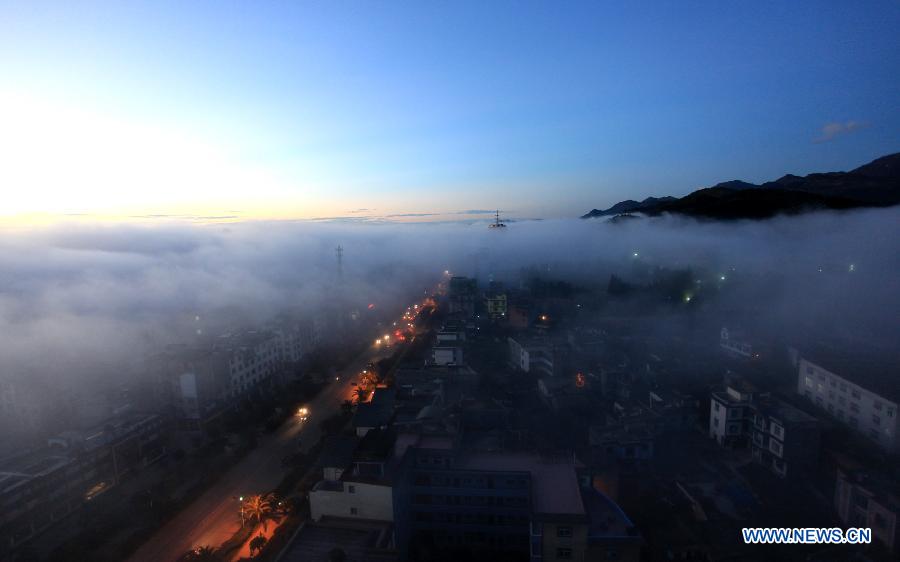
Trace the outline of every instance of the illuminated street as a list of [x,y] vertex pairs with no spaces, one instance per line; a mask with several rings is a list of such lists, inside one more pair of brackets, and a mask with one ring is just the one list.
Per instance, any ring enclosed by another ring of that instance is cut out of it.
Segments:
[[[319,422],[337,412],[344,401],[354,399],[358,377],[370,362],[375,362],[393,353],[394,347],[381,344],[372,346],[344,369],[339,380],[331,380],[307,406],[310,418],[304,422],[300,416],[292,416],[274,435],[263,434],[259,436],[258,447],[250,452],[227,472],[201,496],[167,523],[128,559],[132,562],[157,562],[174,561],[191,548],[207,545],[217,547],[230,538],[240,527],[240,519],[238,497],[267,492],[275,488],[287,472],[280,462],[285,456],[296,452],[298,438],[302,443],[302,450],[307,450],[317,442],[320,434]],[[411,329],[414,315],[409,315]]]

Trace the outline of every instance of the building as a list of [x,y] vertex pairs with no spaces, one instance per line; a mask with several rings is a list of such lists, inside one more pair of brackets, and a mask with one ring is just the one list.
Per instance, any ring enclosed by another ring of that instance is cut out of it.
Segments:
[[169,427],[165,419],[155,414],[132,414],[108,420],[99,426],[83,431],[70,431],[49,440],[46,447],[23,452],[0,461],[0,556],[26,542],[96,497],[117,485],[136,468],[150,465],[165,455]]
[[[459,559],[490,554],[500,558],[526,557],[535,562],[546,560],[635,560],[641,544],[632,524],[610,501],[594,490],[580,488],[572,458],[544,458],[531,453],[459,451],[446,441],[428,446],[408,446],[402,458],[394,496],[395,521],[398,544],[402,560],[428,560],[437,549]],[[592,521],[589,507],[593,507],[598,519]]]
[[464,365],[464,355],[462,347],[440,346],[434,346],[431,351],[431,364],[439,366],[460,366]]
[[751,449],[753,459],[782,478],[804,477],[817,463],[819,453],[821,428],[818,420],[802,411],[782,401],[773,399],[761,399],[750,405],[753,418]]
[[891,482],[889,479],[859,470],[846,470],[838,469],[836,481],[834,503],[839,517],[846,526],[872,529],[873,539],[883,544],[891,554],[897,554],[900,549],[900,524],[900,490],[895,482]]
[[220,416],[232,402],[232,380],[229,368],[229,355],[206,346],[200,347],[191,347],[183,345],[170,345],[162,352],[150,358],[150,369],[156,376],[158,383],[160,404],[171,408],[177,429],[188,431],[200,431]]
[[[214,350],[227,355],[231,395],[236,396],[246,393],[261,383],[270,380],[276,374],[283,363],[284,341],[273,332],[253,330],[234,334],[223,334],[214,344]],[[291,357],[297,350],[288,350],[287,352]]]
[[742,378],[729,373],[723,389],[711,392],[709,435],[725,448],[736,449],[750,449],[753,460],[765,467],[781,478],[801,477],[817,463],[820,445],[821,425],[816,418],[782,401],[765,394],[755,393],[755,389]]
[[343,553],[347,562],[396,562],[397,554],[393,541],[392,525],[387,522],[356,519],[324,517],[317,522],[305,521],[291,538],[289,543],[277,558],[278,562],[305,562],[330,560],[333,552],[337,550]]
[[720,347],[729,354],[749,359],[755,358],[759,356],[758,350],[754,349],[753,344],[740,332],[723,327],[720,332]]
[[330,439],[326,444],[320,464],[323,469],[323,480],[315,484],[309,494],[311,517],[315,522],[325,517],[332,517],[386,521],[393,521],[393,492],[391,478],[395,434],[392,430],[373,429],[361,440],[353,436],[342,436]]
[[890,362],[883,362],[872,356],[851,358],[818,350],[814,356],[801,353],[798,365],[797,392],[823,411],[827,411],[836,420],[866,437],[882,449],[890,453],[898,453],[898,402],[897,381],[886,374],[899,372],[897,366]]
[[301,321],[285,319],[280,319],[272,323],[269,330],[275,338],[279,360],[284,363],[296,363],[300,361],[308,354],[320,346],[322,335],[322,319],[318,316],[313,315]]
[[747,448],[749,441],[752,414],[750,408],[755,390],[750,384],[740,377],[729,375],[726,379],[724,387],[711,393],[709,435],[725,448]]
[[509,364],[514,368],[521,371],[551,377],[555,375],[559,367],[555,360],[554,347],[542,339],[514,338],[508,337]]
[[377,388],[374,392],[371,401],[358,404],[352,420],[352,424],[356,434],[360,438],[365,437],[368,432],[374,429],[386,428],[393,417],[397,388]]
[[460,313],[465,319],[474,317],[475,313],[475,305],[478,289],[477,280],[465,277],[454,276],[449,280],[448,294],[449,312],[452,314]]
[[500,292],[490,292],[485,294],[484,300],[485,312],[491,320],[497,320],[504,319],[507,315],[507,294]]

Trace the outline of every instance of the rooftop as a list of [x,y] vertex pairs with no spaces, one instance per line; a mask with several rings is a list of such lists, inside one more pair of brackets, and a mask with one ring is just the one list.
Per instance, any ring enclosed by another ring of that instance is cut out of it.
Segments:
[[585,511],[572,459],[550,459],[527,453],[502,453],[492,452],[465,454],[460,456],[455,464],[456,468],[467,470],[525,472],[531,473],[532,499],[533,512],[537,514],[553,514],[584,515]]
[[837,346],[821,344],[804,347],[799,350],[802,358],[865,389],[900,403],[900,380],[886,375],[900,372],[900,353],[896,350],[887,351],[879,349],[874,349],[853,353],[841,350]]
[[317,466],[322,468],[329,467],[335,467],[346,468],[352,464],[353,456],[361,439],[354,435],[339,435],[326,438],[322,452],[319,457],[317,462]]
[[385,562],[397,560],[396,551],[389,548],[392,532],[390,523],[374,521],[344,519],[325,517],[318,523],[308,521],[299,529],[279,559],[280,562],[319,562],[329,559],[329,553],[336,547],[342,549],[346,555],[346,562]]

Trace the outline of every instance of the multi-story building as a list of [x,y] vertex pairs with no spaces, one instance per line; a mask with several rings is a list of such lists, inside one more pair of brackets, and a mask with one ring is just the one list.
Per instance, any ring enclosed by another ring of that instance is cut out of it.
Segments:
[[245,393],[262,382],[271,379],[277,372],[282,363],[282,346],[280,338],[271,332],[248,331],[236,334],[227,334],[220,337],[214,344],[215,350],[228,354],[228,363],[231,395],[235,396]]
[[464,318],[472,318],[475,314],[475,305],[478,289],[477,280],[465,277],[454,276],[450,279],[448,291],[449,310],[450,314],[461,313]]
[[722,446],[728,448],[745,448],[749,441],[749,431],[752,419],[751,406],[755,390],[748,382],[738,376],[728,375],[723,388],[711,392],[709,432],[710,437],[714,439]]
[[280,320],[272,323],[270,331],[275,338],[279,360],[284,363],[297,363],[321,344],[322,330],[322,319],[317,316],[312,316],[302,321],[293,321],[286,319]]
[[152,414],[133,414],[108,420],[100,426],[81,432],[71,431],[49,440],[46,447],[24,452],[0,461],[0,557],[34,537],[89,501],[115,486],[133,470],[157,462],[166,452],[168,425],[163,417]]
[[640,541],[632,524],[612,502],[592,489],[583,490],[578,483],[572,459],[547,459],[528,453],[492,452],[462,452],[451,447],[431,448],[409,446],[403,456],[395,485],[394,508],[397,540],[402,559],[423,560],[429,557],[429,548],[442,550],[458,556],[491,553],[497,556],[520,556],[536,562],[546,560],[638,560]]
[[507,315],[507,294],[500,292],[490,292],[485,294],[484,300],[485,310],[489,318],[493,320],[499,320],[505,318]]
[[752,403],[751,408],[753,419],[751,450],[754,460],[766,467],[781,478],[793,478],[803,476],[816,464],[820,446],[820,425],[818,420],[806,413],[779,400],[763,399]]
[[349,436],[334,438],[327,443],[320,465],[323,469],[323,479],[314,485],[309,494],[311,519],[318,521],[325,517],[373,520],[390,522],[394,520],[393,503],[393,491],[389,466],[391,462],[394,433],[390,431],[376,430],[368,433],[362,440]]
[[819,452],[821,425],[816,418],[790,405],[767,394],[760,394],[744,379],[729,373],[726,377],[724,388],[711,392],[709,435],[724,447],[734,449],[750,449],[753,459],[783,479],[801,476],[816,463]]
[[846,358],[836,354],[819,352],[815,356],[802,354],[798,363],[797,392],[819,408],[827,412],[841,423],[868,438],[883,450],[893,453],[898,451],[898,400],[895,382],[887,374],[898,372],[896,365],[874,361],[871,357]]
[[554,347],[543,339],[514,338],[508,337],[509,364],[517,370],[547,376],[554,376],[558,368],[555,361]]
[[872,529],[873,538],[883,544],[889,552],[896,554],[900,548],[900,494],[900,489],[895,482],[883,477],[857,470],[846,470],[838,469],[836,482],[834,502],[838,515],[843,523],[850,527],[868,528]]

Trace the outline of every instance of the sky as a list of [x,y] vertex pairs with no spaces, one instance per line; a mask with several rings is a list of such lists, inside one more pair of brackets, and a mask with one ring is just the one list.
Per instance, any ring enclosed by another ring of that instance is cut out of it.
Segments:
[[197,221],[264,219],[438,220],[479,217],[496,207],[513,217],[567,218],[629,198],[682,194],[726,180],[766,181],[783,175],[850,169],[900,148],[900,1],[765,1],[609,2],[1,2],[0,12],[0,223],[79,217],[145,220],[180,218]]

